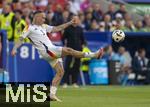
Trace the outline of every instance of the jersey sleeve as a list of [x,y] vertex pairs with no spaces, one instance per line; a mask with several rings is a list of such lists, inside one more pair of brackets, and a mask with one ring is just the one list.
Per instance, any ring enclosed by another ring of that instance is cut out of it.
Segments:
[[53,28],[53,26],[45,25],[46,31],[46,32],[51,33]]
[[31,27],[27,25],[24,29],[22,33],[21,37],[25,38],[29,35],[31,31]]

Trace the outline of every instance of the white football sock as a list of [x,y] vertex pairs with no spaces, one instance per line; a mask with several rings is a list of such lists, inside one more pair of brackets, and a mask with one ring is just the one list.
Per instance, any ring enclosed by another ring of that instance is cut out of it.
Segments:
[[94,58],[95,57],[95,53],[91,52],[85,52],[84,55],[85,58]]
[[57,90],[57,87],[53,86],[51,86],[50,89],[50,96],[53,95],[55,95]]

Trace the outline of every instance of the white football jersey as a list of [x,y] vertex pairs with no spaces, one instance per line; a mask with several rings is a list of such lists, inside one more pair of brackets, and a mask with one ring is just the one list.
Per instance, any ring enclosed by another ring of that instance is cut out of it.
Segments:
[[51,32],[53,28],[53,26],[48,26],[50,25],[43,24],[42,26],[34,25],[32,25],[26,26],[21,36],[24,38],[28,37],[33,45],[34,45],[36,49],[41,50],[46,50],[44,49],[52,46],[53,46],[52,42],[50,41],[47,35],[47,32],[51,33]]

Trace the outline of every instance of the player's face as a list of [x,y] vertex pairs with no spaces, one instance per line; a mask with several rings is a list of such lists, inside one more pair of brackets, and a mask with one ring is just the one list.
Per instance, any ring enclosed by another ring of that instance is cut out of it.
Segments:
[[42,13],[42,21],[44,24],[46,17],[45,13]]
[[45,22],[46,17],[45,13],[40,13],[38,19],[39,23],[42,24]]

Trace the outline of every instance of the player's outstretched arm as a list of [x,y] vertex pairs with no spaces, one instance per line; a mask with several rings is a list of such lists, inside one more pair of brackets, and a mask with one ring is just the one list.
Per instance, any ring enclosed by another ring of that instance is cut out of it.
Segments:
[[12,56],[15,56],[17,52],[17,49],[22,45],[24,38],[25,38],[29,35],[32,28],[31,27],[27,25],[24,29],[22,33],[22,34],[19,39],[14,45],[13,49],[11,53]]
[[11,52],[11,55],[14,56],[16,55],[17,51],[18,48],[22,45],[24,38],[22,37],[20,37],[18,41],[15,43],[13,48]]
[[53,27],[52,32],[58,32],[63,30],[69,26],[75,24],[77,19],[76,18],[75,16],[71,21],[61,25],[55,26]]
[[54,26],[52,30],[52,32],[58,32],[63,30],[69,26],[73,24],[71,20],[70,22],[68,22],[64,24],[58,26]]

